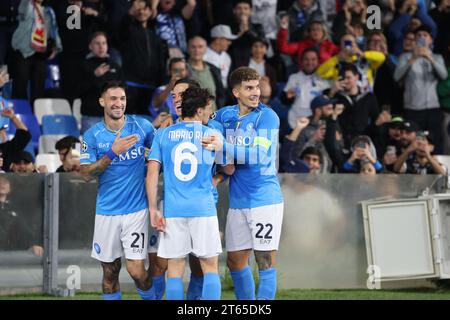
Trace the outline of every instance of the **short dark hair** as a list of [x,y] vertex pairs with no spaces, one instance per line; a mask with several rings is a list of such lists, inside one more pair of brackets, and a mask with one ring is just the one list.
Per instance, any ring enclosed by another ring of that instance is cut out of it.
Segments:
[[231,88],[234,88],[240,85],[243,81],[260,80],[261,77],[257,71],[251,68],[247,67],[239,67],[231,73],[230,78],[230,84]]
[[71,136],[67,136],[57,141],[55,145],[55,149],[59,151],[64,149],[68,149],[72,148],[75,143],[80,143],[80,141],[77,137]]
[[172,66],[176,63],[182,62],[186,63],[186,60],[184,58],[180,57],[174,57],[170,59],[168,63],[168,69],[170,70]]
[[132,3],[137,2],[144,2],[145,4],[145,8],[152,8],[152,0],[135,0],[131,2],[134,2]]
[[345,73],[348,71],[360,77],[360,74],[358,69],[356,65],[352,63],[343,63],[341,67],[340,74],[341,75],[345,76]]
[[312,47],[310,48],[308,48],[303,51],[301,55],[301,61],[303,60],[306,54],[312,52],[316,54],[318,59],[319,57],[320,59],[320,54],[318,50]]
[[124,82],[115,80],[110,80],[112,81],[106,81],[103,85],[101,89],[100,95],[102,96],[105,93],[110,89],[115,88],[122,88],[125,92],[126,90],[126,85]]
[[233,3],[233,8],[235,8],[238,4],[243,3],[248,4],[252,9],[252,1],[250,0],[234,0]]
[[300,158],[302,161],[306,155],[315,155],[319,157],[319,161],[321,165],[323,162],[323,157],[321,152],[320,151],[320,150],[313,146],[311,146],[306,148],[305,148],[303,152],[301,153]]
[[205,108],[211,100],[214,100],[214,96],[210,93],[208,89],[204,89],[199,87],[188,87],[182,94],[182,106],[181,104],[182,112],[182,118],[189,117],[193,117],[196,113],[199,108]]
[[191,78],[181,78],[175,82],[174,87],[179,84],[188,84],[188,87],[195,87],[199,88],[201,87],[199,83],[195,80]]
[[97,31],[93,33],[92,33],[89,38],[89,44],[96,38],[99,36],[101,36],[105,37],[108,42],[108,36],[105,32],[101,31]]

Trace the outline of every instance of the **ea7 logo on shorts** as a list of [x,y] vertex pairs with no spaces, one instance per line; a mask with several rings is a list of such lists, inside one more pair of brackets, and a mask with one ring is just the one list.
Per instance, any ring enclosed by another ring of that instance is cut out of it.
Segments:
[[101,250],[101,249],[98,243],[94,243],[94,248],[97,254],[100,254]]

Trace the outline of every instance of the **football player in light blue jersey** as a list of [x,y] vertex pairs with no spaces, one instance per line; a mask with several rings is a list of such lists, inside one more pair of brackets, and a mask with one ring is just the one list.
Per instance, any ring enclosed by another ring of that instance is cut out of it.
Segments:
[[147,300],[154,299],[154,292],[149,274],[145,268],[145,261],[147,254],[149,214],[145,188],[146,167],[145,160],[145,149],[151,147],[154,135],[154,128],[147,120],[125,114],[126,104],[125,86],[120,82],[106,82],[102,90],[99,101],[104,110],[104,121],[98,123],[85,132],[82,145],[81,164],[81,174],[87,177],[98,177],[99,181],[96,208],[95,228],[93,243],[92,256],[101,262],[103,270],[103,299],[108,300],[121,300],[121,293],[118,279],[121,266],[121,256],[125,252],[127,270],[134,281],[141,298]]
[[[272,109],[260,103],[260,75],[253,69],[246,67],[242,67],[235,70],[230,76],[230,83],[233,93],[239,104],[222,108],[212,117],[224,126],[227,142],[224,146],[227,154],[232,156],[235,160],[236,168],[230,179],[230,208],[228,213],[225,238],[228,255],[227,262],[234,283],[236,298],[246,300],[255,299],[255,283],[247,261],[253,249],[259,270],[259,284],[257,299],[274,299],[276,291],[276,277],[275,260],[280,237],[283,213],[283,198],[277,176],[276,160],[279,126],[279,118]],[[213,139],[205,138],[204,143],[209,144],[213,143]]]
[[[204,276],[202,294],[202,299],[220,299],[221,291],[220,279],[218,273],[218,256],[222,251],[213,190],[213,168],[216,158],[215,153],[202,148],[201,140],[205,136],[214,135],[221,137],[220,133],[201,124],[207,122],[212,111],[211,106],[213,98],[206,89],[190,87],[182,95],[182,122],[178,123],[159,131],[155,138],[149,158],[147,181],[147,190],[151,215],[152,226],[164,232],[161,236],[158,251],[158,256],[168,259],[167,299],[182,300],[184,296],[182,277],[184,272],[185,260],[186,255],[192,253],[199,258]],[[156,199],[158,176],[162,166],[164,173],[164,217],[157,209]],[[217,138],[218,142],[223,138]]]
[[[149,270],[151,273],[157,300],[163,297],[165,289],[165,273],[167,269],[167,259],[162,258],[157,256],[159,237],[159,232],[153,232],[150,238],[149,249]],[[201,298],[203,285],[203,273],[201,269],[200,263],[198,258],[191,254],[189,256],[189,263],[191,274],[186,296],[187,300],[197,300]],[[182,78],[175,82],[172,92],[172,97],[177,116],[178,116],[177,122],[181,122],[181,116],[182,94],[187,88],[192,87],[200,88],[198,82],[189,78]],[[227,175],[221,172],[216,172],[216,166],[213,166],[213,192],[216,204],[218,199],[217,185],[226,179]],[[222,133],[224,133],[222,124],[205,116],[202,122],[205,125]],[[167,128],[166,123],[163,123],[160,128]],[[209,110],[207,112],[213,112]]]

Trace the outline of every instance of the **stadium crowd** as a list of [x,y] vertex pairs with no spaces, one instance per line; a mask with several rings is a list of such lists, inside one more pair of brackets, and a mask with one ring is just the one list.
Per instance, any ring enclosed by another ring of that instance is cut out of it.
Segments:
[[[177,120],[171,91],[176,81],[186,77],[194,79],[215,96],[214,110],[235,103],[229,84],[229,74],[238,67],[249,66],[261,74],[261,102],[271,107],[280,118],[280,172],[357,173],[370,174],[385,173],[446,174],[447,168],[438,161],[435,155],[449,154],[450,70],[450,0],[192,0],[2,0],[0,4],[0,66],[6,64],[9,68],[0,68],[0,87],[4,87],[2,95],[12,99],[27,99],[31,105],[39,98],[64,98],[72,105],[75,99],[81,99],[81,134],[103,117],[103,111],[98,101],[101,85],[107,80],[124,80],[127,84],[127,113],[140,115],[151,120],[156,128],[169,126]],[[2,126],[1,163],[4,172],[45,172],[45,168],[35,168],[30,155],[23,151],[31,138],[26,127],[11,109],[3,108],[2,117],[11,118],[10,125],[16,126],[15,137],[9,141]],[[76,171],[80,168],[70,151],[77,138],[61,141],[57,147],[63,164],[59,171]],[[381,10],[381,29],[370,30],[367,7],[376,4]]]

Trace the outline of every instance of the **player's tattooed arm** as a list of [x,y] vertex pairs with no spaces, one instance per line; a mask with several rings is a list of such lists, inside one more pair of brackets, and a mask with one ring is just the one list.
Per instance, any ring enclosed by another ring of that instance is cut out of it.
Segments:
[[275,251],[256,251],[255,249],[255,259],[257,263],[259,271],[260,270],[266,270],[272,268],[274,265],[274,255],[273,257]]
[[94,178],[98,176],[110,165],[112,161],[107,157],[109,156],[104,155],[101,159],[96,162],[91,164],[81,165],[80,172],[82,175],[88,178]]

